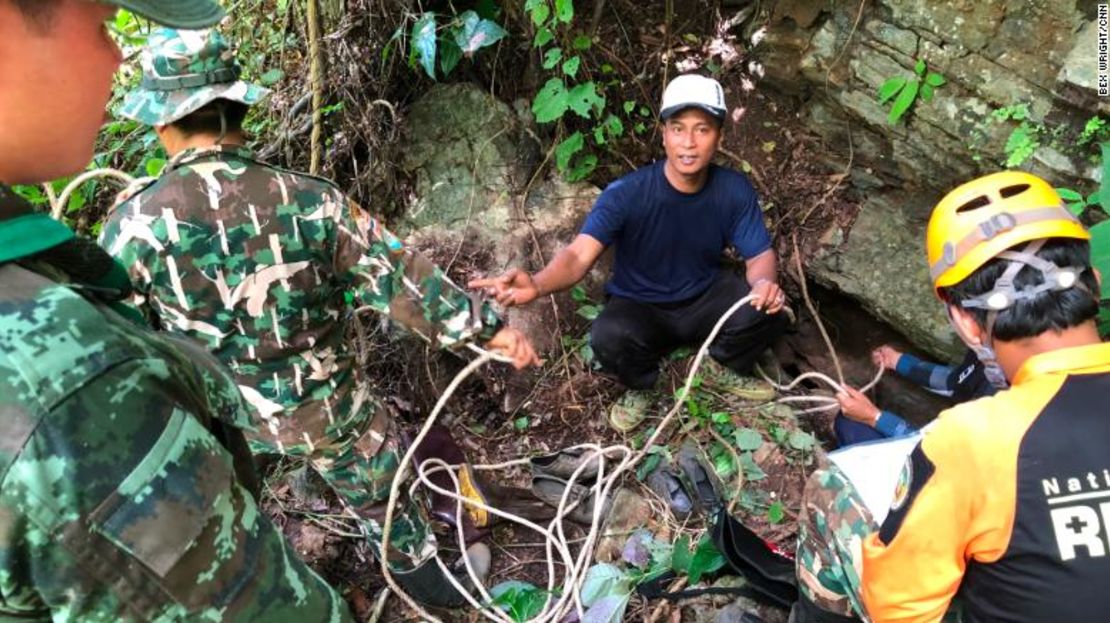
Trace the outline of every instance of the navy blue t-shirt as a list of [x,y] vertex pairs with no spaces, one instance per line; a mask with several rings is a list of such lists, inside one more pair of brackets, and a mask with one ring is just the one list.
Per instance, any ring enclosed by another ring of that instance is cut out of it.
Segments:
[[665,161],[661,160],[626,175],[610,184],[598,198],[581,231],[607,246],[616,245],[612,277],[606,287],[607,293],[642,302],[675,302],[698,296],[707,289],[721,268],[721,252],[730,244],[747,260],[771,248],[771,238],[764,224],[755,190],[743,173],[711,164],[705,186],[697,193],[689,194],[678,191],[666,180],[663,168]]

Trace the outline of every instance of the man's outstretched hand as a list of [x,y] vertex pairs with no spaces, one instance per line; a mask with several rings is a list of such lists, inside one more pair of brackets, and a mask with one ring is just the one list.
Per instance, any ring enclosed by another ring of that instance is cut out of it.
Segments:
[[520,330],[512,328],[503,328],[490,339],[485,345],[487,349],[497,351],[512,359],[512,365],[519,370],[531,365],[540,366],[542,362],[538,357],[533,346],[528,339]]
[[513,268],[499,276],[472,280],[467,284],[470,289],[483,289],[488,295],[493,296],[499,304],[508,307],[526,304],[536,299],[541,294],[530,274],[522,270]]

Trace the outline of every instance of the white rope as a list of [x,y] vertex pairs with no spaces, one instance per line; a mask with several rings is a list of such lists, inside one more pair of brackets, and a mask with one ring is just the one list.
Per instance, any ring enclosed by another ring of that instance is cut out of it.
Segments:
[[112,177],[122,182],[125,186],[131,184],[135,178],[118,170],[109,168],[101,168],[84,172],[67,184],[60,196],[55,198],[52,186],[48,183],[43,185],[51,205],[51,217],[56,220],[60,219],[71,194],[82,184],[96,177]]
[[[456,536],[462,552],[466,550],[462,519],[465,506],[474,507],[533,531],[542,537],[547,557],[547,597],[541,611],[528,623],[557,623],[573,610],[582,618],[584,611],[580,593],[600,536],[601,512],[622,475],[636,466],[647,454],[683,406],[710,345],[731,316],[755,297],[749,295],[733,304],[719,319],[697,352],[676,401],[638,452],[620,444],[606,447],[591,443],[582,444],[565,450],[584,450],[584,459],[571,476],[556,509],[556,516],[545,526],[496,508],[480,500],[466,498],[459,493],[460,485],[457,473],[461,466],[452,466],[438,458],[430,458],[415,467],[415,480],[409,490],[410,499],[419,485],[455,501]],[[440,623],[439,619],[430,614],[396,584],[386,555],[396,504],[414,452],[435,422],[447,401],[464,379],[491,359],[508,362],[507,357],[467,344],[479,356],[458,373],[441,396],[398,466],[391,488],[382,535],[381,567],[388,585],[423,619]],[[434,559],[446,578],[484,618],[499,623],[512,623],[512,619],[491,604],[493,600],[464,553],[462,561],[479,599],[457,580],[436,551]],[[565,516],[582,502],[592,499],[593,507],[589,530],[576,556],[572,554],[563,523]],[[817,379],[841,393],[844,387],[826,375],[815,372],[804,373],[785,386],[772,382],[760,369],[760,375],[779,391],[789,391],[808,379]],[[572,501],[570,496],[582,474],[596,459],[599,471],[587,497]],[[822,405],[799,413],[837,408],[840,404],[835,398],[824,396],[787,396],[775,402],[814,402]],[[471,465],[472,469],[483,471],[498,470],[527,465],[530,459],[516,459],[492,465]],[[431,481],[430,476],[441,471],[449,474],[454,490],[445,489]],[[866,392],[874,387],[884,373],[881,366],[874,379],[860,391]],[[564,568],[561,581],[557,582],[556,555]],[[610,462],[616,465],[611,471],[605,470]]]
[[[641,461],[684,405],[696,374],[710,346],[729,317],[754,298],[749,295],[734,303],[718,320],[697,352],[677,400],[639,451],[618,445],[603,448],[595,444],[584,444],[573,448],[586,450],[587,456],[571,476],[556,509],[556,515],[546,528],[476,500],[466,499],[458,493],[459,483],[454,468],[437,459],[428,459],[416,468],[416,476],[419,483],[456,501],[456,520],[460,549],[465,551],[461,518],[464,504],[479,508],[534,531],[542,536],[546,545],[548,573],[547,597],[543,609],[529,623],[556,623],[573,609],[581,618],[584,612],[580,593],[600,535],[601,511],[621,476]],[[481,355],[459,372],[441,396],[398,466],[391,487],[382,534],[381,565],[387,584],[420,616],[427,620],[439,622],[398,586],[392,575],[387,554],[396,504],[414,452],[435,422],[445,403],[465,378],[497,355],[467,345]],[[485,604],[478,602],[451,574],[437,552],[434,558],[448,580],[487,619],[501,623],[512,623],[504,613],[488,605],[492,600],[465,555],[462,559],[468,575]],[[589,532],[576,557],[572,556],[563,523],[565,515],[587,498],[593,501],[593,514]],[[598,474],[588,497],[571,502],[570,495],[581,474],[597,458]],[[445,490],[431,482],[429,475],[435,471],[447,471],[456,491]],[[554,557],[557,553],[565,568],[558,598],[552,604],[556,581]],[[527,458],[496,465],[472,466],[476,469],[501,469],[527,463]],[[614,459],[617,467],[606,473],[607,459]]]

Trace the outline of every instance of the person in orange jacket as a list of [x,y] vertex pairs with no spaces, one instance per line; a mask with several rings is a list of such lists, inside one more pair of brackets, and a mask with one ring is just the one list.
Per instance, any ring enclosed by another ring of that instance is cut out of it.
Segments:
[[1110,608],[1110,453],[1110,418],[1104,401],[1110,394],[1110,344],[1101,344],[1096,324],[1099,305],[1099,278],[1090,261],[1089,233],[1064,207],[1053,187],[1031,174],[1013,171],[989,175],[956,188],[936,206],[927,229],[927,250],[933,285],[959,335],[987,366],[998,366],[1012,386],[1006,391],[945,410],[929,427],[907,458],[888,510],[868,507],[847,475],[835,467],[814,473],[804,495],[797,560],[801,599],[792,610],[791,621],[940,621],[947,612],[959,610],[960,621],[1077,622],[1104,620]]

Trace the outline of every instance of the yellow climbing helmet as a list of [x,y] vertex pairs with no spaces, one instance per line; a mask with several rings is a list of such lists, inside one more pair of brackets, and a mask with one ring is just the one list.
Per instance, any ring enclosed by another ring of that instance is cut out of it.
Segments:
[[934,291],[960,283],[983,265],[1007,249],[1023,242],[1056,237],[1089,240],[1090,235],[1080,222],[1065,207],[1053,187],[1039,177],[1020,171],[1005,171],[984,176],[962,185],[947,194],[934,208],[927,229],[926,249]]

